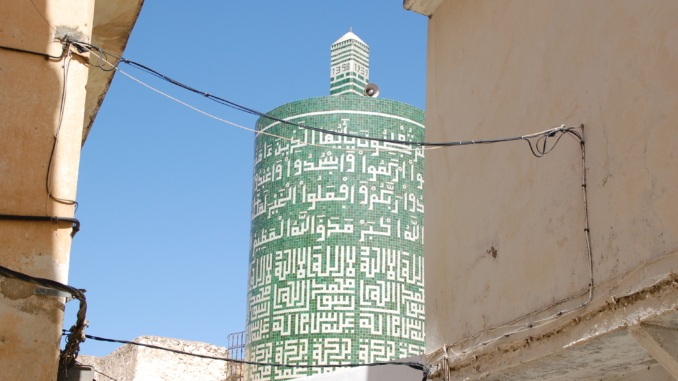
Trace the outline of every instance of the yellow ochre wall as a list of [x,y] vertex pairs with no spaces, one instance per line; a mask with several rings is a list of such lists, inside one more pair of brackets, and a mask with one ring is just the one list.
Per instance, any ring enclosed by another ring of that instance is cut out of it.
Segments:
[[[46,176],[60,109],[64,60],[49,60],[40,56],[0,49],[0,214],[73,217],[73,205],[60,204],[49,199],[46,190]],[[0,378],[8,380],[55,380],[65,298],[34,295],[35,286],[15,280],[0,278]],[[62,27],[77,29],[85,39],[91,35],[94,6],[94,0],[10,0],[0,2],[0,45],[58,56],[61,52],[61,44],[54,39],[54,33]],[[0,221],[0,265],[31,275],[68,283],[71,223]],[[53,161],[52,192],[56,197],[75,200],[81,146],[88,67],[81,58],[74,57],[69,66],[63,120]]]

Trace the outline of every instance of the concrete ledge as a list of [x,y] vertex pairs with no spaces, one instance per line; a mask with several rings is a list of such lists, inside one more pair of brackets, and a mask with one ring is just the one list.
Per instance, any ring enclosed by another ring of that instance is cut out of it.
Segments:
[[408,10],[430,17],[440,5],[445,0],[403,0],[403,7]]
[[[655,327],[678,332],[678,274],[666,270],[676,268],[675,252],[642,267],[642,271],[632,272],[599,286],[596,294],[591,304],[585,308],[550,324],[502,338],[480,349],[462,353],[464,346],[446,347],[447,354],[439,350],[428,355],[428,361],[438,365],[433,379],[447,379],[456,380],[489,380],[498,381],[539,380],[634,380],[636,376],[646,380],[665,380],[673,378],[659,363],[663,362],[678,369],[678,336],[663,334],[653,340],[640,341],[632,330],[644,330],[650,338],[657,336]],[[489,334],[477,342],[491,338]]]

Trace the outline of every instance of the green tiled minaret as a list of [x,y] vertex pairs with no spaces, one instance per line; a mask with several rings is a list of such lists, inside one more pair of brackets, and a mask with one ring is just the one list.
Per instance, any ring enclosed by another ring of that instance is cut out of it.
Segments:
[[369,46],[363,42],[360,38],[351,31],[349,31],[331,46],[331,52],[330,95],[363,95],[364,89],[369,82]]
[[[257,134],[255,144],[251,244],[248,291],[246,357],[250,361],[292,364],[339,364],[380,362],[422,354],[424,350],[424,275],[423,271],[424,211],[423,197],[424,151],[405,144],[386,143],[307,130],[262,117],[256,123],[256,130],[274,135]],[[362,96],[367,79],[369,56],[361,58],[365,75],[358,74],[360,70],[339,73],[331,79],[337,95],[302,100],[282,105],[266,114],[296,123],[359,136],[386,138],[401,141],[422,141],[424,137],[424,111],[397,101]],[[266,366],[245,366],[246,380],[285,380],[326,372],[332,369],[281,368]],[[342,50],[344,46],[368,46],[350,31],[332,46],[333,68],[358,57]],[[356,81],[339,83],[346,78]]]

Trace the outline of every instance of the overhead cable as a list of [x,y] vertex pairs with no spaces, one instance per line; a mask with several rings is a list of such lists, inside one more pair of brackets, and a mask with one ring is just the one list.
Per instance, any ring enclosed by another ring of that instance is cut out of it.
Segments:
[[[91,44],[79,41],[71,41],[80,51],[99,51],[99,63],[95,65],[101,69],[107,71],[117,70],[121,62],[141,70],[162,80],[192,92],[203,96],[211,100],[234,109],[284,124],[322,133],[345,137],[386,143],[399,144],[427,147],[446,147],[481,144],[488,144],[520,140],[527,140],[534,155],[543,156],[551,150],[546,148],[546,138],[554,136],[559,133],[564,134],[566,130],[575,128],[562,126],[536,133],[508,138],[443,142],[421,142],[372,137],[368,137],[305,125],[278,118],[228,100],[191,87],[169,77],[149,67],[139,63],[113,54]],[[544,138],[542,148],[536,152],[530,142],[531,138]],[[104,55],[110,55],[118,60],[114,63],[109,63],[108,67],[104,66],[102,62]]]
[[56,31],[56,27],[55,29],[49,22],[45,16],[38,8],[34,2],[33,0],[30,0],[31,3],[36,12],[39,14],[44,21],[52,30]]
[[235,363],[248,365],[277,367],[288,368],[343,368],[370,367],[392,365],[406,366],[423,372],[423,376],[422,381],[426,380],[429,374],[429,370],[427,366],[418,362],[406,362],[392,361],[372,363],[332,364],[318,364],[314,365],[300,364],[293,364],[271,363],[259,362],[207,355],[188,352],[180,350],[163,347],[155,345],[131,341],[105,338],[91,335],[85,335],[86,338],[98,341],[125,344],[144,347],[185,355],[206,359],[216,360]]
[[[171,97],[145,84],[139,80],[117,69],[121,62],[134,67],[172,84],[203,96],[211,100],[243,112],[272,120],[284,124],[322,133],[358,139],[388,143],[434,148],[497,143],[522,140],[527,141],[531,152],[534,156],[539,158],[551,152],[559,142],[563,135],[570,135],[580,142],[582,161],[582,184],[584,215],[584,227],[589,273],[589,281],[584,291],[517,318],[506,324],[486,330],[463,340],[464,341],[475,339],[477,343],[461,352],[467,354],[500,338],[526,329],[530,329],[554,320],[587,306],[592,301],[593,277],[593,267],[588,220],[588,209],[586,193],[586,179],[585,148],[583,136],[574,128],[583,128],[583,124],[577,127],[567,127],[563,125],[536,133],[508,138],[443,142],[419,142],[360,136],[296,123],[269,115],[188,86],[144,65],[107,52],[96,46],[78,41],[72,43],[81,51],[99,52],[99,63],[93,65],[107,71],[118,70],[138,82],[154,90],[202,113],[217,119],[217,118]],[[516,322],[542,312],[588,293],[588,299],[578,306],[558,312],[552,316],[527,324],[515,324]],[[500,329],[510,327],[519,327],[513,331],[490,340],[478,343],[484,334]],[[104,55],[109,55],[117,59],[116,63],[111,63],[104,59]],[[260,131],[253,131],[258,134],[266,134],[290,140],[291,139]],[[557,138],[552,145],[548,145],[549,138]],[[106,62],[109,66],[105,67],[102,62]],[[531,140],[536,138],[534,145]],[[238,125],[244,129],[252,130]],[[462,344],[459,342],[452,345]]]
[[[136,78],[121,69],[117,69],[117,71],[134,81],[163,96],[206,116],[216,120],[244,130],[277,138],[289,141],[293,143],[299,143],[304,146],[310,146],[347,151],[354,151],[358,150],[357,148],[334,146],[322,144],[310,143],[305,142],[301,143],[300,139],[297,139],[276,134],[264,131],[257,130],[243,126],[208,113],[159,90]],[[360,148],[359,150],[367,152],[380,151],[416,151],[438,149],[442,147],[428,147],[410,148],[403,144],[399,144],[398,146],[381,146],[378,148]]]

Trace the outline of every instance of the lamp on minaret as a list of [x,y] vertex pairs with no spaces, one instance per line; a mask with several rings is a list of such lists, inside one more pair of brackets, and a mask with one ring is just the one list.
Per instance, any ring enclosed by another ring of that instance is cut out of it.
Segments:
[[[331,45],[330,95],[366,95],[366,88],[369,83],[369,46],[362,41],[358,36],[353,33],[351,27],[351,30]],[[378,94],[378,87],[375,93]]]

